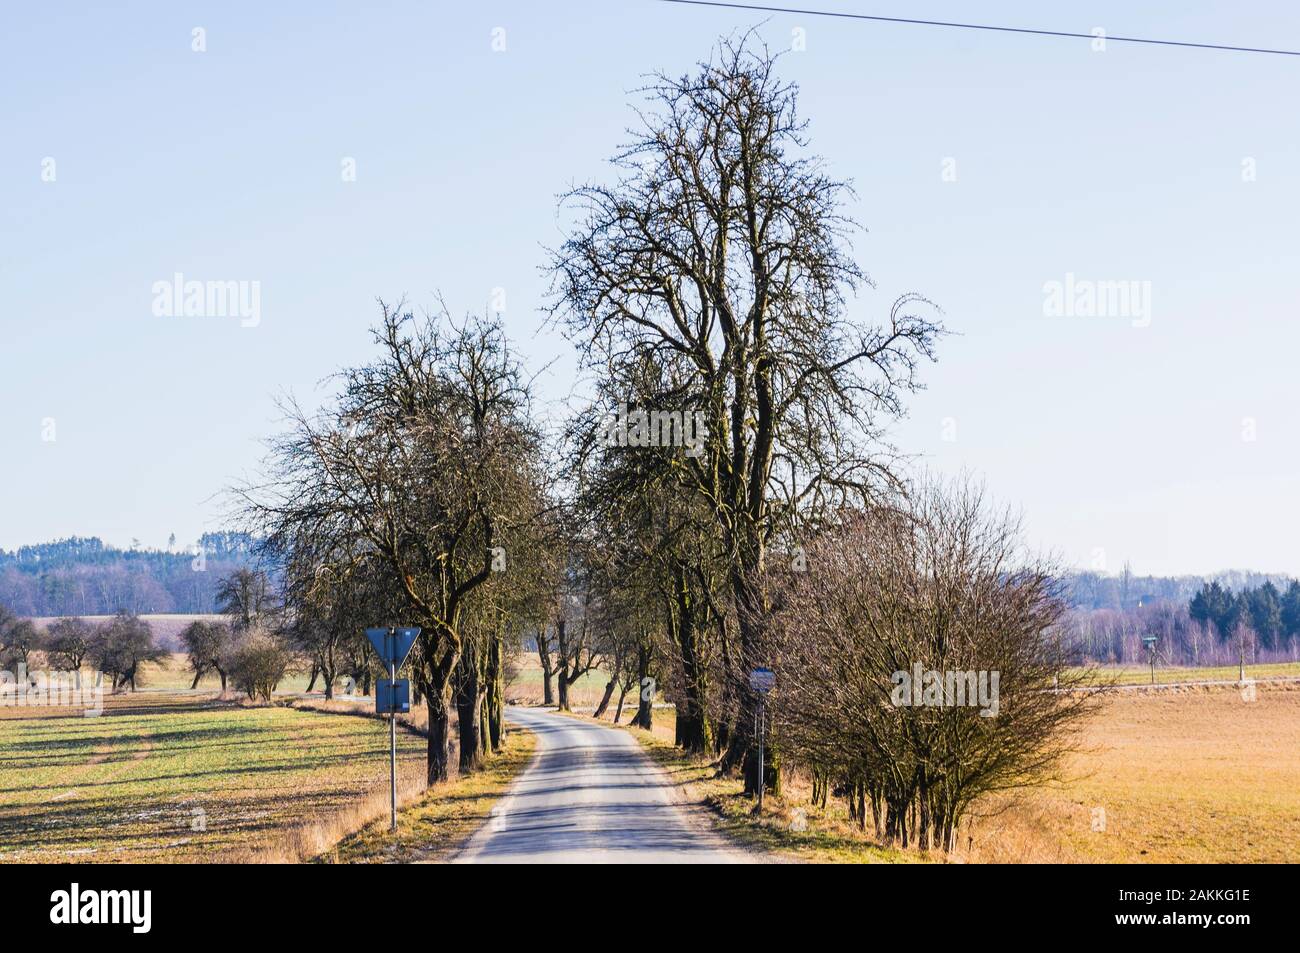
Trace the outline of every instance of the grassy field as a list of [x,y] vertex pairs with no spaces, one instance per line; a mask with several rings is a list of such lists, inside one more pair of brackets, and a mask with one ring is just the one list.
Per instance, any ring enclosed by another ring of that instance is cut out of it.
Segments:
[[[1155,673],[1155,684],[1164,684],[1209,681],[1236,681],[1239,677],[1239,666],[1205,667],[1156,666]],[[1147,666],[1107,666],[1092,670],[1096,680],[1104,684],[1123,685],[1142,685],[1151,683],[1151,669]],[[1300,678],[1300,662],[1250,665],[1245,666],[1247,677],[1255,679],[1282,678]]]
[[800,777],[787,778],[784,798],[766,798],[764,816],[757,818],[737,779],[719,778],[711,764],[685,757],[673,747],[672,710],[656,710],[653,733],[630,729],[692,801],[707,805],[719,829],[740,845],[786,859],[817,862],[904,862],[928,859],[972,862],[1151,863],[1209,863],[1300,862],[1300,685],[1259,684],[1253,703],[1235,689],[1208,686],[1143,693],[1119,692],[1104,699],[1082,733],[1078,751],[1055,782],[1014,795],[989,798],[980,804],[953,857],[923,856],[879,844],[850,823],[842,801],[831,800],[824,812],[808,805],[809,785]]
[[[329,860],[362,862],[441,859],[463,842],[531,752],[531,737],[516,731],[506,754],[485,773],[452,782],[430,797],[423,792],[424,739],[400,731],[401,793],[408,803],[396,845],[373,819],[387,811],[387,735],[384,723],[364,716],[370,700],[291,699],[306,683],[301,677],[284,686],[275,706],[255,707],[218,697],[214,678],[192,691],[181,655],[148,670],[142,692],[105,697],[104,715],[86,719],[79,709],[0,707],[0,862],[96,861]],[[1258,682],[1253,703],[1230,686],[1113,692],[1100,703],[1060,781],[1008,798],[987,799],[963,834],[957,859],[973,862],[1300,862],[1300,684]],[[673,748],[673,710],[656,708],[654,732],[635,732],[676,783],[737,843],[777,859],[854,862],[911,862],[928,858],[873,842],[849,822],[841,802],[832,801],[823,813],[807,806],[807,784],[790,777],[785,798],[769,798],[764,816],[756,818],[736,779],[718,777],[710,764],[685,758]],[[541,672],[534,656],[516,657],[507,696],[516,701],[541,701]],[[591,709],[604,689],[605,676],[595,671],[573,686],[573,706]],[[1236,669],[1156,670],[1167,681],[1236,679]],[[1257,679],[1293,674],[1294,666],[1256,666],[1248,673]],[[1110,670],[1117,683],[1141,680],[1144,670]]]
[[[248,707],[159,691],[107,697],[103,716],[87,718],[79,710],[0,708],[0,862],[96,861],[216,861],[246,858],[275,847],[289,830],[312,824],[326,824],[380,786],[387,788],[388,733],[384,724],[374,719],[300,711],[289,707]],[[425,740],[401,731],[398,751],[404,775],[422,777]]]

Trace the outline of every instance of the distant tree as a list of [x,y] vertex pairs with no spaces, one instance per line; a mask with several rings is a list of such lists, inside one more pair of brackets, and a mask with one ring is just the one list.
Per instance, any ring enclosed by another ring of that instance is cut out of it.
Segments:
[[1271,649],[1278,645],[1281,639],[1283,629],[1280,594],[1271,581],[1267,581],[1262,585],[1244,594],[1246,612],[1251,626],[1258,638],[1260,648]]
[[197,619],[182,631],[180,638],[188,657],[188,663],[195,676],[190,689],[196,688],[201,678],[214,670],[220,678],[222,693],[227,690],[227,679],[226,656],[231,647],[232,635],[229,625]]
[[239,568],[219,582],[216,594],[217,611],[230,617],[232,629],[237,633],[250,629],[259,624],[273,609],[271,586],[265,573],[254,569]]
[[112,690],[116,692],[128,685],[133,692],[142,683],[141,668],[145,662],[161,662],[169,653],[154,644],[152,630],[148,623],[133,614],[123,611],[99,629],[91,640],[87,657],[98,670],[110,677]]
[[40,631],[30,619],[18,619],[9,624],[0,635],[0,663],[9,669],[19,664],[27,665],[32,651],[40,650],[43,646],[43,638]]
[[1206,584],[1194,595],[1189,605],[1189,614],[1194,621],[1213,626],[1220,641],[1225,641],[1233,632],[1238,616],[1237,600],[1230,591],[1216,581]]
[[48,628],[45,650],[51,666],[57,670],[71,671],[78,673],[88,653],[95,634],[95,627],[85,620],[78,617],[56,619]]
[[1283,630],[1289,638],[1295,638],[1300,635],[1300,581],[1292,579],[1289,583],[1281,599],[1281,615]]
[[266,702],[270,702],[273,692],[284,677],[292,659],[292,654],[281,641],[270,634],[259,630],[245,631],[231,649],[228,656],[229,674],[236,688],[244,693],[251,699],[259,698]]

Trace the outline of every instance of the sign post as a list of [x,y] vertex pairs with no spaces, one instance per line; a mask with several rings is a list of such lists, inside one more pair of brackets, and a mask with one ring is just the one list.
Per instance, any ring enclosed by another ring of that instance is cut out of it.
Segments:
[[1156,649],[1157,637],[1152,635],[1144,636],[1142,640],[1148,652],[1151,672],[1151,685],[1155,684],[1154,670],[1156,658]]
[[397,828],[396,813],[397,809],[396,786],[396,737],[395,733],[396,713],[396,665],[391,654],[389,658],[389,674],[390,688],[392,692],[392,702],[389,706],[390,740],[390,832],[395,832]]
[[396,714],[409,712],[409,680],[396,678],[397,670],[402,666],[421,630],[419,627],[405,628],[372,628],[366,630],[367,637],[381,660],[388,668],[388,678],[378,680],[375,696],[377,713],[388,713],[390,724],[390,808],[391,816],[390,831],[395,832],[397,828],[396,763]]
[[765,727],[764,708],[765,696],[774,688],[775,674],[770,668],[758,667],[751,671],[749,680],[751,689],[756,692],[758,699],[756,714],[756,728],[755,732],[758,742],[757,777],[757,810],[761,816],[765,783],[764,750],[764,739]]

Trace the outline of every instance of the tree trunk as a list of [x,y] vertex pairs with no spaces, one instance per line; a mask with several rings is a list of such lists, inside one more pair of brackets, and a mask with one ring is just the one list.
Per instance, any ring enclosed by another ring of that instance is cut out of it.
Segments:
[[614,690],[616,686],[617,678],[611,678],[606,684],[602,698],[593,715],[593,718],[598,719],[602,718],[609,705]]
[[487,687],[489,694],[487,701],[487,734],[491,739],[493,750],[499,751],[506,719],[506,666],[504,666],[504,655],[506,651],[503,634],[498,632],[491,645],[491,656],[489,670],[491,678]]
[[[198,683],[203,673],[201,670],[195,672],[194,678],[190,687],[190,691],[196,689]],[[79,679],[79,673],[78,676]]]
[[311,693],[317,681],[319,673],[319,668],[317,665],[313,665],[311,669],[309,683],[305,690],[307,693]]
[[[761,619],[767,614],[763,596],[750,581],[751,573],[742,568],[735,568],[731,574],[731,589],[738,609],[737,618],[740,646],[740,678],[746,677],[748,667],[758,664],[763,655],[761,644]],[[736,686],[737,697],[747,699],[746,709],[736,721],[725,763],[738,758],[745,780],[744,793],[756,796],[758,789],[758,756],[755,719],[757,699],[747,683]],[[762,783],[775,794],[780,794],[780,767],[777,752],[768,749],[765,753]],[[762,566],[761,546],[760,542],[755,547],[754,570]]]
[[654,694],[653,689],[653,681],[648,673],[651,659],[651,649],[649,643],[643,639],[638,646],[638,703],[637,712],[632,721],[633,725],[648,731],[652,729],[653,705]]
[[553,686],[554,668],[545,625],[538,630],[536,641],[539,658],[543,674],[543,704],[548,707],[554,704],[554,693]]
[[569,669],[567,631],[565,619],[559,619],[556,625],[557,634],[558,676],[558,711],[570,711],[568,691],[569,685],[568,673]]
[[473,651],[467,651],[461,655],[453,680],[455,684],[455,700],[458,718],[459,756],[459,768],[462,773],[477,770],[481,765],[481,752],[479,744],[478,713],[479,708],[478,673]]
[[629,683],[623,682],[620,687],[620,691],[615,714],[613,721],[615,725],[620,722],[621,716],[625,701],[626,695],[629,690]]
[[439,692],[429,692],[428,697],[427,777],[427,784],[432,785],[446,781],[448,777],[449,702],[447,688]]
[[682,685],[683,697],[677,711],[677,742],[686,752],[710,754],[713,748],[713,737],[704,704],[707,690],[707,678],[699,658],[696,623],[696,608],[686,575],[685,567],[679,564],[675,569],[676,601],[676,612],[670,611],[668,621],[677,648],[682,669]]

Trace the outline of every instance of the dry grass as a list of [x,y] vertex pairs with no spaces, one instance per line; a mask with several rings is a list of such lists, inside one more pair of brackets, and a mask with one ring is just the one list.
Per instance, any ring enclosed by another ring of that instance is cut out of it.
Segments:
[[1068,765],[1061,782],[1030,792],[1009,807],[1006,799],[992,799],[983,807],[990,815],[976,821],[963,845],[965,857],[978,861],[1032,861],[1151,863],[1300,862],[1300,687],[1259,684],[1254,702],[1247,702],[1235,689],[1206,687],[1113,695],[1084,731],[1084,750]]
[[501,751],[492,757],[484,769],[428,791],[398,812],[398,832],[389,831],[388,803],[385,799],[369,824],[342,840],[331,849],[318,851],[318,863],[387,863],[442,862],[450,859],[486,820],[494,804],[531,759],[536,737],[525,729],[511,725]]

